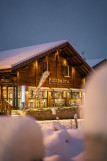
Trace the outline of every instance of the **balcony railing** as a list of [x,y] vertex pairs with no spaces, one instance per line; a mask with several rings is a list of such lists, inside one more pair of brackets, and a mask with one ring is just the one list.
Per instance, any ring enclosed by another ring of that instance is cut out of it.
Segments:
[[11,115],[12,107],[12,105],[6,100],[1,100],[0,103],[0,113],[6,115]]

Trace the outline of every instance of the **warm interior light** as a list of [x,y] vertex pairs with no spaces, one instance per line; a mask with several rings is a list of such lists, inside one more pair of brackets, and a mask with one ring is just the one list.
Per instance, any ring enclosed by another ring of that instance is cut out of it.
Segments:
[[76,68],[72,67],[72,72],[73,76],[75,73],[75,69]]
[[63,63],[66,67],[67,64],[67,61],[65,59]]
[[35,65],[37,69],[38,66],[38,61],[36,59]]

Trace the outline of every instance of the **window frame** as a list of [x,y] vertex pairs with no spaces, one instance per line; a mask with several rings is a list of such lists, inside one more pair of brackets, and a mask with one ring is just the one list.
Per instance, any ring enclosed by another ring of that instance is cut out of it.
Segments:
[[[48,71],[48,62],[43,62],[43,72]],[[44,65],[45,63],[46,65],[47,66]]]
[[65,77],[70,77],[70,67],[71,66],[67,65],[65,67]]

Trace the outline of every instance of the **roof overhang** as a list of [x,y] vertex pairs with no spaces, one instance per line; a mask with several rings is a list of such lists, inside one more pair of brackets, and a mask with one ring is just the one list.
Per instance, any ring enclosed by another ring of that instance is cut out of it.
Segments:
[[[11,68],[11,69],[16,71],[20,68],[26,66],[26,65],[35,61],[38,59],[50,54],[54,52],[60,51],[59,54],[59,56],[63,56],[67,58],[67,59],[71,64],[74,68],[76,68],[81,75],[81,77],[85,77],[87,75],[91,72],[94,71],[82,57],[74,48],[68,41],[62,41],[58,43],[53,43],[54,45],[40,52],[39,51],[34,54],[31,56],[27,57],[27,58],[17,62],[11,65],[5,66],[5,65],[0,67],[0,69],[4,69],[12,67]],[[36,46],[35,47],[36,49]],[[20,55],[21,57],[21,54]]]

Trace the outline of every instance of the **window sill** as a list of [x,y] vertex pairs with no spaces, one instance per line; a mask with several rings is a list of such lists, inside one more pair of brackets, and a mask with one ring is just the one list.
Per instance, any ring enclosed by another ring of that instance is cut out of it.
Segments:
[[63,76],[66,77],[72,77],[70,76]]

